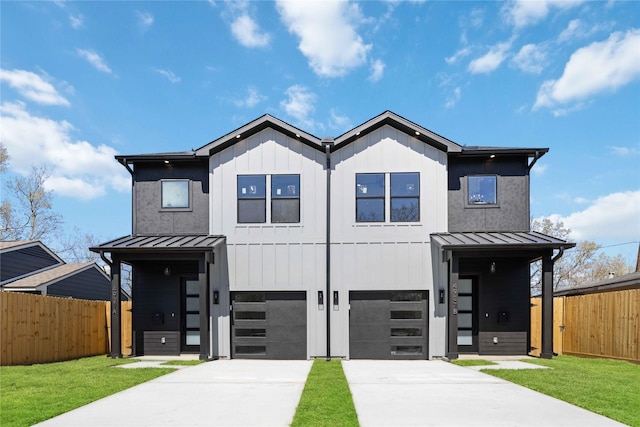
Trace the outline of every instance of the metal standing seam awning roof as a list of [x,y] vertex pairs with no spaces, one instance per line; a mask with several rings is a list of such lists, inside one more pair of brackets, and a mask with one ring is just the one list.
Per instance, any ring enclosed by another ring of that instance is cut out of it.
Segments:
[[574,247],[577,244],[533,231],[532,231],[530,232],[465,232],[437,233],[431,234],[432,241],[444,250],[509,250],[566,249]]
[[125,236],[97,246],[89,248],[94,252],[161,252],[201,252],[212,248],[225,241],[225,236],[207,235],[157,235],[155,236]]

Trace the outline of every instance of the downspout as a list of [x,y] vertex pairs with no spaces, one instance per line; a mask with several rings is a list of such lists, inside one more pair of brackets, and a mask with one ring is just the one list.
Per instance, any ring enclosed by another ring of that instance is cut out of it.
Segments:
[[326,324],[326,361],[331,361],[331,312],[330,308],[331,300],[330,268],[331,264],[331,246],[330,237],[331,215],[331,155],[330,151],[333,144],[333,138],[323,138],[322,142],[325,148],[326,162],[326,242],[326,275],[325,298]]
[[532,161],[528,166],[528,171],[530,172],[533,166],[534,166],[538,159],[540,159],[543,155],[544,153],[542,154],[541,155],[539,151],[535,151],[535,153],[534,157]]
[[551,260],[553,265],[556,261],[563,256],[564,251],[564,247],[562,246],[560,248],[559,246],[559,251]]

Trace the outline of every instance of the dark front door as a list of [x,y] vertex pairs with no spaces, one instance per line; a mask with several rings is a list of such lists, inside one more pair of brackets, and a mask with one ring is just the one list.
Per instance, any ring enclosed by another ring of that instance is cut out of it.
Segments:
[[467,277],[465,278],[460,278],[458,282],[458,320],[457,341],[459,353],[473,353],[478,352],[478,318],[477,301],[478,297],[477,282],[477,277]]
[[197,278],[182,278],[182,318],[181,351],[188,352],[198,352],[200,349],[200,286]]
[[355,359],[426,359],[428,355],[428,291],[423,291],[350,291],[349,334],[350,358]]

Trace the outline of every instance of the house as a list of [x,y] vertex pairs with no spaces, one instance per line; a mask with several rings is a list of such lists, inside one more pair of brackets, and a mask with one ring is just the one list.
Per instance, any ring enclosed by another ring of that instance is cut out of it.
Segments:
[[[464,147],[388,111],[335,138],[319,138],[269,115],[263,116],[193,151],[115,156],[132,176],[133,234],[90,248],[111,263],[113,303],[117,300],[122,262],[132,265],[134,354],[175,354],[198,351],[201,358],[251,358],[286,359],[324,357],[402,359],[456,358],[461,353],[525,355],[529,350],[529,262],[542,259],[544,311],[543,357],[552,356],[552,276],[554,260],[575,244],[529,231],[529,181],[531,168],[549,149],[539,148]],[[112,357],[120,357],[118,310],[112,312]]]
[[0,290],[5,291],[32,293],[44,295],[66,297],[91,300],[109,300],[111,289],[109,276],[95,263],[66,263],[39,240],[32,241],[0,241]]

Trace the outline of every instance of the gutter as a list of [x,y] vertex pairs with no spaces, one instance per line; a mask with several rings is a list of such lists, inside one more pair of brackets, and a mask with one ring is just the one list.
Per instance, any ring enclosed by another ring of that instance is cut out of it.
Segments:
[[331,282],[330,278],[331,254],[330,228],[331,224],[331,210],[330,206],[331,198],[331,147],[334,142],[333,138],[323,138],[322,142],[325,148],[327,174],[326,175],[326,275],[325,298],[326,324],[326,361],[331,361],[331,312],[330,308],[331,300]]

